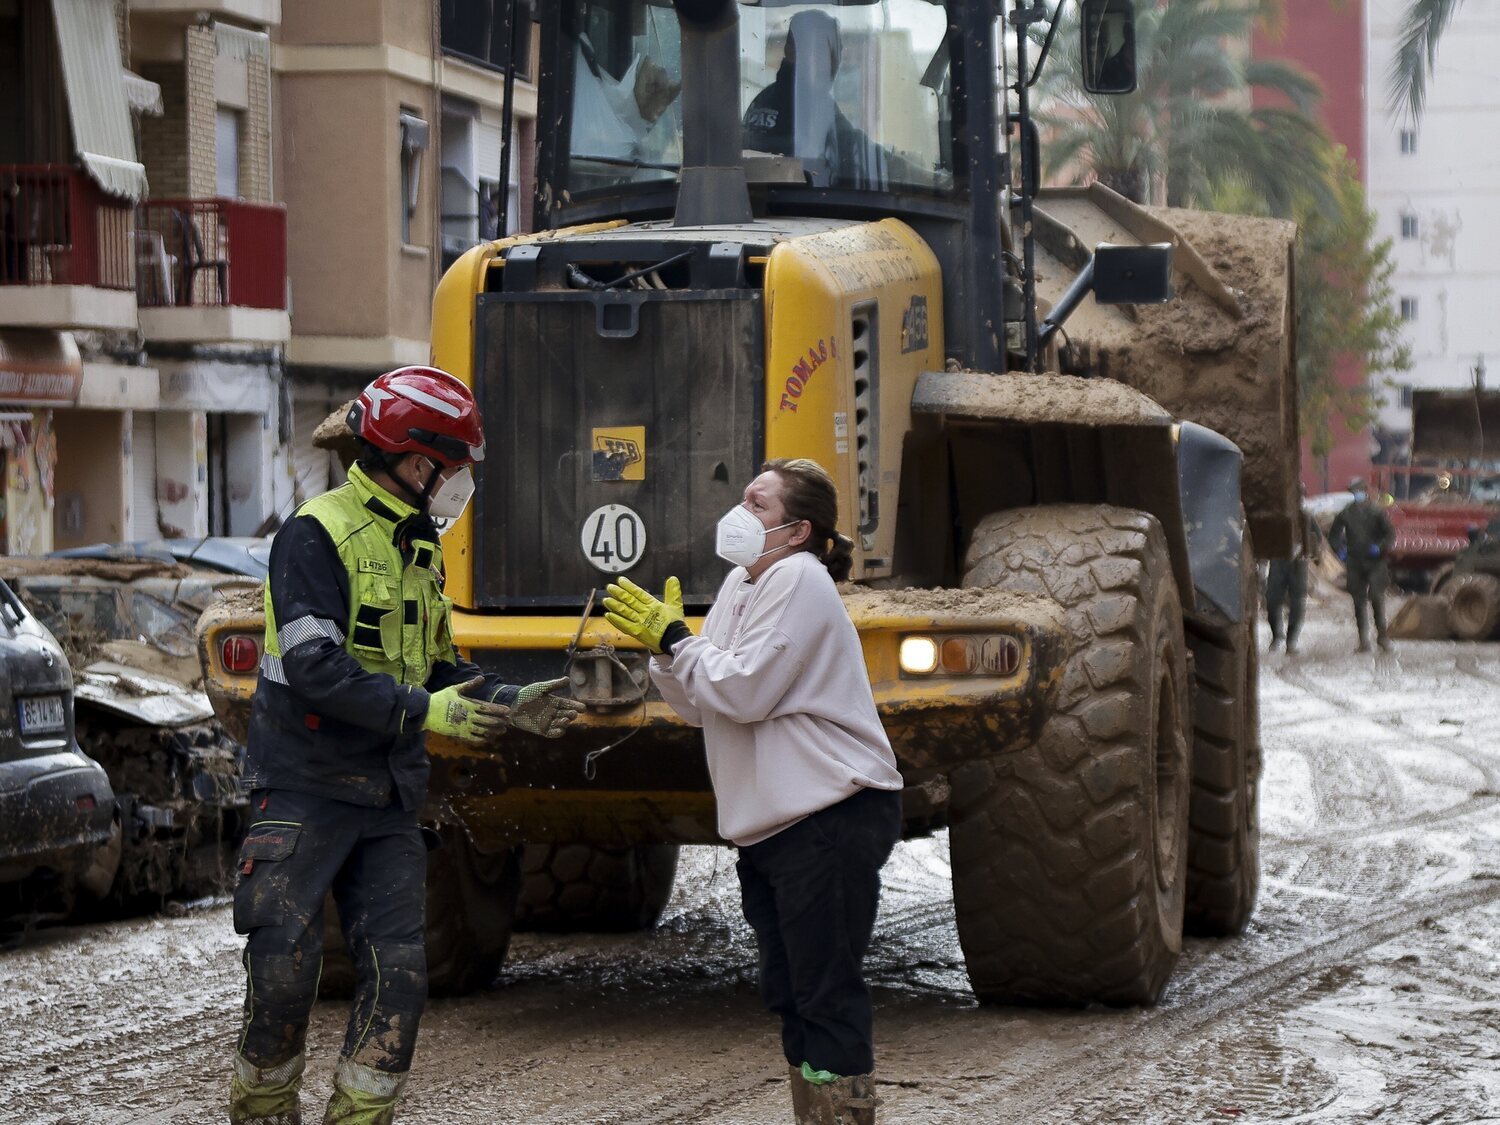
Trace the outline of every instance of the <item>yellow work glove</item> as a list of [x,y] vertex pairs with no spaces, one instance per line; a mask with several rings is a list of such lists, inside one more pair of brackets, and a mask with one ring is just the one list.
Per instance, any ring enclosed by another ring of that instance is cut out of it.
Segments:
[[483,677],[477,677],[465,683],[451,686],[431,693],[422,729],[454,738],[470,745],[483,746],[494,742],[502,735],[508,724],[509,708],[501,704],[471,697],[467,694],[484,686]]
[[566,677],[527,685],[519,687],[509,716],[510,724],[516,728],[548,738],[562,737],[568,727],[584,709],[584,705],[575,700],[553,694],[569,682]]
[[669,652],[672,646],[691,635],[685,624],[680,581],[674,576],[666,580],[662,599],[656,598],[624,576],[607,586],[607,596],[604,601],[605,619],[618,630],[638,640],[654,653]]

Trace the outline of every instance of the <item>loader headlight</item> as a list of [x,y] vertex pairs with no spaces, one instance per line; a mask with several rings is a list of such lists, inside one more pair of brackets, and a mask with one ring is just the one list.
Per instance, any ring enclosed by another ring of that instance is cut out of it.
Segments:
[[899,663],[903,673],[913,676],[926,676],[936,674],[956,676],[1011,676],[1019,670],[1021,661],[1021,645],[1016,637],[1003,633],[973,634],[950,633],[935,635],[908,635],[901,640],[899,651]]
[[909,636],[902,639],[899,650],[899,661],[902,671],[915,675],[924,675],[932,673],[938,666],[939,652],[937,643],[929,636]]

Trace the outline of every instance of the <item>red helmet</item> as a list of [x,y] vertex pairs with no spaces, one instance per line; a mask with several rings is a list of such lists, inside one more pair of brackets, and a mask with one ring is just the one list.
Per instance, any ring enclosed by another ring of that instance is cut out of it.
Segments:
[[364,389],[345,418],[353,433],[381,450],[392,454],[421,453],[446,468],[481,461],[484,455],[483,420],[470,390],[453,375],[431,366],[408,366],[382,374]]

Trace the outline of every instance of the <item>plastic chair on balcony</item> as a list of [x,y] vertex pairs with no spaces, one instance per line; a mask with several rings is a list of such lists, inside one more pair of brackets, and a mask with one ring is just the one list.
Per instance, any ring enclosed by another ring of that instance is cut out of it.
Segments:
[[137,300],[142,307],[161,307],[176,304],[173,280],[178,259],[166,251],[164,239],[159,231],[138,227],[134,232],[135,243]]
[[211,270],[217,280],[219,305],[227,304],[227,278],[228,260],[222,257],[212,258],[207,257],[202,236],[190,212],[175,208],[172,213],[177,226],[181,251],[177,258],[181,281],[177,294],[177,304],[190,305],[194,303],[196,275],[203,270]]

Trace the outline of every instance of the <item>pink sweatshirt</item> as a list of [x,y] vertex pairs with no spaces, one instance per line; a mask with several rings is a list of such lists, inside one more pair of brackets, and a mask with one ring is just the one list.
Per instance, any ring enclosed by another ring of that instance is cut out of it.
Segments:
[[851,796],[863,787],[898,791],[904,785],[875,708],[859,638],[826,567],[809,552],[796,552],[774,564],[753,584],[741,566],[729,572],[700,634],[678,644],[673,655],[653,657],[650,672],[663,697],[683,719],[704,729],[708,766],[717,798],[719,834],[740,847],[760,842],[810,814]]

